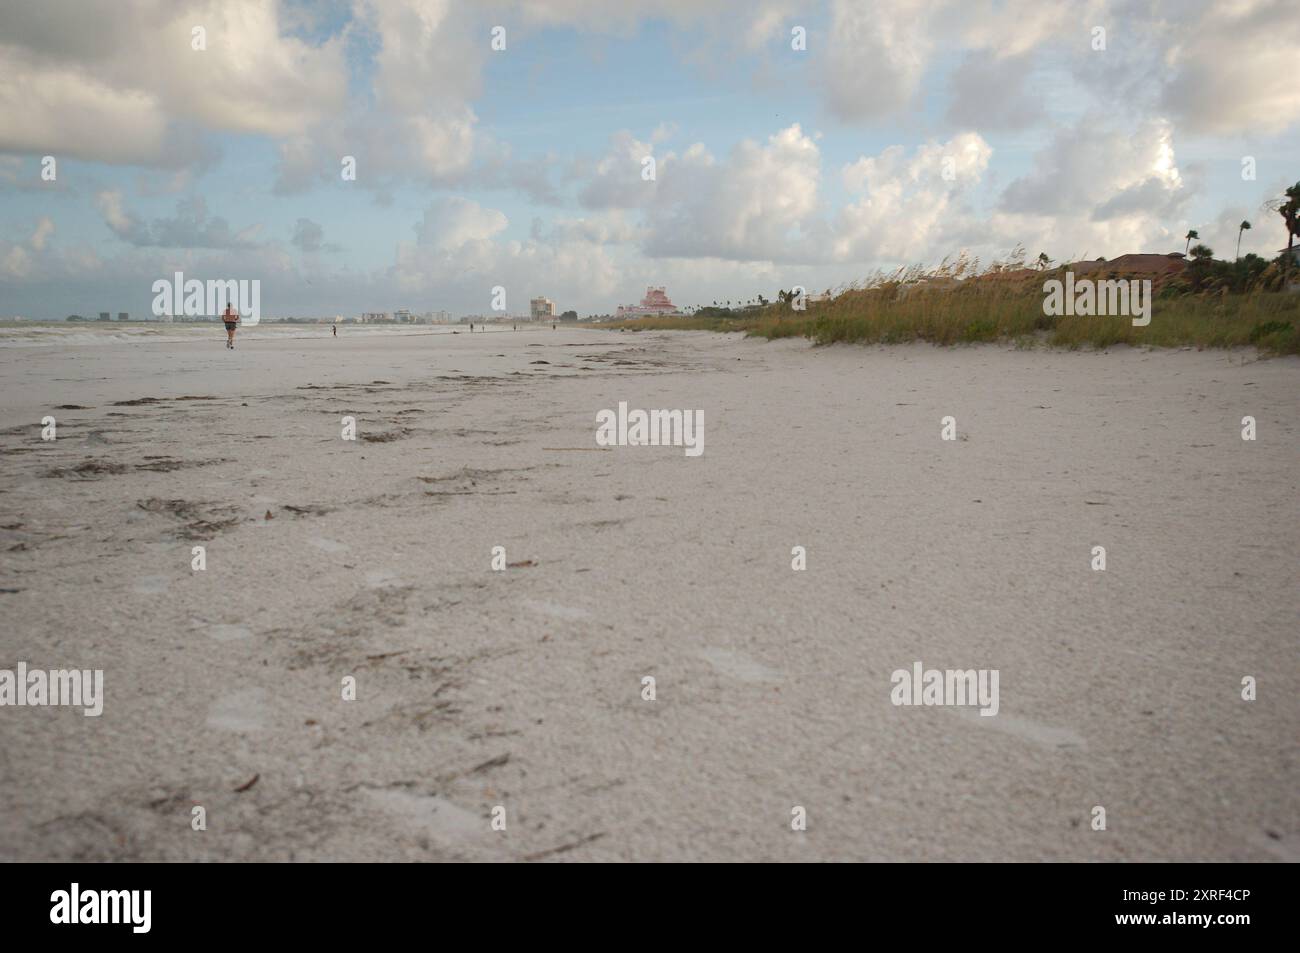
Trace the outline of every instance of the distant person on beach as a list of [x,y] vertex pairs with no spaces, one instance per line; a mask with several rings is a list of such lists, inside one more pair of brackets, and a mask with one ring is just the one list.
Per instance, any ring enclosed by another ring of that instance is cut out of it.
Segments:
[[222,317],[227,335],[227,348],[232,350],[236,330],[240,319],[239,313],[228,303]]
[[469,328],[471,334],[474,330],[474,325],[471,321]]
[[332,325],[332,333],[333,337],[337,337],[337,327],[336,325]]

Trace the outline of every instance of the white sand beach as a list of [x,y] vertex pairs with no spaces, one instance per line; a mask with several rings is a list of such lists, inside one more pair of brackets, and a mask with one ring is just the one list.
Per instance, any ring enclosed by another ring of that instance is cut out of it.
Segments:
[[[1298,610],[1300,361],[1218,351],[1028,352],[1007,347],[826,347],[693,332],[627,334],[583,329],[329,336],[329,328],[245,329],[232,353],[216,326],[149,338],[0,347],[0,668],[103,669],[103,715],[56,707],[0,707],[0,860],[829,860],[1300,860]],[[1000,672],[1000,711],[891,705],[891,672],[924,666]],[[596,446],[595,415],[619,405],[702,410],[705,448]],[[939,439],[943,416],[955,416],[958,440]],[[807,547],[807,570],[791,570],[793,546]],[[492,547],[503,546],[510,569],[492,571]],[[342,440],[340,418],[351,415],[360,439]],[[57,440],[40,439],[44,416],[57,418]],[[1257,419],[1257,440],[1240,438],[1244,415]],[[1106,547],[1106,571],[1090,568],[1095,545]],[[1257,699],[1241,699],[1244,676],[1257,678]],[[793,808],[806,809],[807,830],[791,830]],[[202,545],[207,569],[191,570],[192,547]],[[192,830],[193,807],[205,808],[207,830]],[[1105,807],[1106,830],[1091,829],[1095,806]]]

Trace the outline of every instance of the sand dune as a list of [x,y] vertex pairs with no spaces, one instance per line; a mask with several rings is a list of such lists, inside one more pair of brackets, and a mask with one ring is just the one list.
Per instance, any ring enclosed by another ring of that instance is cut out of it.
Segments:
[[[219,336],[1,350],[0,666],[104,669],[103,716],[50,707],[0,708],[0,858],[30,860],[1295,860],[1300,854],[1295,556],[1300,549],[1296,438],[1300,362],[1214,352],[1031,353],[1004,348],[826,348],[695,333],[618,334],[578,329],[421,336],[278,336],[256,328],[227,353]],[[619,405],[703,410],[706,450],[694,458],[673,447],[597,447],[594,415]],[[1000,712],[890,704],[890,674],[918,662],[941,669],[998,669]],[[1092,546],[1107,547],[1107,571],[1091,571]],[[57,441],[41,441],[43,416],[57,417]],[[1241,440],[1242,416],[1257,418],[1258,440]],[[958,440],[939,439],[943,416],[955,416]],[[807,570],[791,571],[793,546],[807,547]],[[1245,675],[1259,679],[1255,702],[1239,697]],[[192,546],[206,547],[206,571],[191,570]],[[355,417],[358,440],[340,438],[342,417]],[[807,831],[790,830],[795,806],[807,809]],[[193,807],[206,808],[207,831],[191,830]],[[643,677],[655,678],[656,700],[643,700]],[[491,569],[497,545],[511,568]],[[1100,804],[1108,829],[1089,826]]]

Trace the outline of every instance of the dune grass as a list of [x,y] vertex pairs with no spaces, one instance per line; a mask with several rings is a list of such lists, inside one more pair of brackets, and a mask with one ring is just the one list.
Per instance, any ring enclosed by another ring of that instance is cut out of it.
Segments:
[[1024,347],[1103,348],[1115,345],[1214,348],[1255,347],[1268,354],[1300,354],[1300,295],[1274,291],[1192,293],[1176,282],[1157,290],[1148,327],[1135,327],[1127,316],[1050,316],[1043,313],[1043,282],[1052,272],[1032,274],[993,270],[957,284],[952,270],[926,273],[915,271],[841,290],[831,298],[795,312],[787,303],[736,312],[714,309],[678,318],[658,317],[611,323],[602,326],[635,330],[686,329],[741,332],[770,339],[801,336],[822,344],[838,343],[887,344],[924,341],[943,346],[1008,340]]

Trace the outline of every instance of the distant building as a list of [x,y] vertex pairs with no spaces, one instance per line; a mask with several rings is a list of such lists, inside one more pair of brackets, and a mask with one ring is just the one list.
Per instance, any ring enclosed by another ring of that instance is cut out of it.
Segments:
[[386,322],[390,320],[388,312],[369,312],[361,314],[361,323],[379,323]]
[[111,321],[111,312],[100,312],[98,319],[100,321]]
[[399,323],[412,323],[413,321],[412,313],[407,309],[401,309],[394,312],[393,317],[394,320]]
[[124,322],[129,321],[129,313],[125,312],[119,312],[116,319],[120,322]]
[[619,306],[616,313],[618,318],[627,318],[660,315],[674,315],[679,313],[678,308],[669,300],[664,286],[656,287],[647,287],[646,294],[638,305]]
[[538,297],[530,300],[530,315],[533,320],[551,320],[555,315],[554,303],[545,297]]

